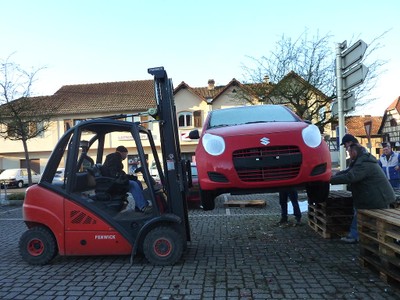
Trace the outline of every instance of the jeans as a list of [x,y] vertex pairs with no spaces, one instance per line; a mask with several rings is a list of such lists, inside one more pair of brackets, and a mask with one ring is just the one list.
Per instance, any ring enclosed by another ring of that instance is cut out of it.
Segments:
[[352,221],[350,228],[350,233],[349,235],[350,237],[355,239],[358,240],[359,238],[357,226],[357,211],[358,210],[354,209],[354,213]]
[[285,220],[287,220],[288,216],[288,208],[287,203],[289,197],[293,207],[293,210],[296,220],[299,221],[301,220],[301,212],[299,207],[298,198],[298,193],[295,189],[294,191],[285,191],[279,192],[279,198],[281,209],[281,218]]
[[142,210],[144,207],[148,205],[148,202],[145,200],[141,186],[137,181],[129,180],[129,191],[132,195],[135,201],[135,205],[138,209]]

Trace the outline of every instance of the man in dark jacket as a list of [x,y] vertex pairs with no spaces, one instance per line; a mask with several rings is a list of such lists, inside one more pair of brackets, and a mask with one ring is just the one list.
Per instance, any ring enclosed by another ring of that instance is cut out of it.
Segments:
[[352,193],[355,210],[355,215],[350,229],[350,233],[348,237],[342,238],[343,242],[353,243],[358,241],[356,210],[359,209],[377,209],[388,208],[390,203],[395,202],[395,195],[393,189],[379,165],[377,160],[369,153],[365,152],[363,147],[358,144],[352,144],[347,148],[352,162],[349,168],[344,172],[340,172],[332,177],[330,181],[333,184],[351,184]]
[[[108,177],[116,178],[122,175],[127,175],[123,170],[124,167],[122,161],[128,156],[128,151],[126,147],[122,146],[118,146],[115,150],[117,151],[106,156],[106,159],[101,169],[102,175]],[[135,201],[135,206],[141,211],[145,213],[150,213],[152,209],[144,198],[143,192],[141,187],[137,182],[133,180],[129,180],[129,191],[132,195]]]

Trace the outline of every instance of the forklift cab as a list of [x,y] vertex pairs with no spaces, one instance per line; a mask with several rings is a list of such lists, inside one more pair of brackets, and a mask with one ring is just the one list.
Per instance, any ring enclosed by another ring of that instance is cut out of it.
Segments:
[[[50,157],[39,184],[31,187],[27,190],[23,208],[23,217],[28,229],[21,237],[19,245],[21,255],[28,263],[40,265],[50,262],[57,254],[64,255],[131,255],[131,262],[137,253],[142,253],[150,263],[157,265],[166,265],[175,264],[181,257],[190,239],[186,200],[187,182],[186,163],[180,160],[179,144],[165,145],[171,137],[178,135],[170,123],[175,121],[162,114],[163,110],[174,111],[172,86],[164,71],[161,77],[155,76],[157,110],[153,110],[159,119],[162,151],[164,165],[161,164],[151,131],[137,122],[122,120],[123,116],[108,117],[83,121],[68,130],[59,140]],[[142,172],[141,177],[145,199],[149,201],[153,208],[150,214],[133,211],[122,211],[127,200],[127,187],[115,178],[103,176],[101,168],[107,154],[112,152],[121,144],[137,152]],[[155,184],[149,170],[148,161],[149,155],[155,160],[160,176],[161,184]],[[65,168],[64,181],[60,184],[52,183],[56,173],[61,166]],[[91,166],[83,163],[92,160]]]

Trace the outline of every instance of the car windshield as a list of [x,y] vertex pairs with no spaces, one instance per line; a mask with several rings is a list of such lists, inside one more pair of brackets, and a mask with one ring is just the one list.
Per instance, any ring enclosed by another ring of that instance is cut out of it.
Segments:
[[229,109],[221,109],[213,111],[212,112],[210,117],[209,128],[216,127],[230,126],[254,123],[275,122],[295,122],[300,120],[285,107],[277,105],[258,105],[256,106],[248,106],[236,108]]
[[4,170],[1,174],[2,177],[6,177],[15,176],[17,175],[17,171],[19,170],[16,169],[8,169]]

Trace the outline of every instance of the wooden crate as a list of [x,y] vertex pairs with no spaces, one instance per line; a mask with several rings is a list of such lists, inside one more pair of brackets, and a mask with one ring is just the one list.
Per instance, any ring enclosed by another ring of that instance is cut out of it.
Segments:
[[333,238],[337,238],[347,234],[353,218],[353,203],[351,193],[347,191],[331,191],[326,202],[314,204],[309,204],[308,209],[308,223],[310,227],[324,238],[330,239]]
[[374,210],[358,210],[358,228],[360,239],[360,262],[362,266],[367,267],[378,272],[384,281],[400,289],[400,209],[376,209]]

